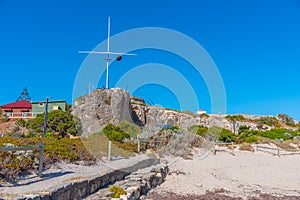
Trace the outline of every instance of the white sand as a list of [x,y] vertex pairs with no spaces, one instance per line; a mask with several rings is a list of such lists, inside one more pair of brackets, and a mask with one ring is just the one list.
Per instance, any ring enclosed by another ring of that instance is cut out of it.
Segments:
[[284,156],[280,157],[274,156],[260,152],[250,153],[252,152],[242,152],[238,151],[234,156],[227,152],[218,152],[215,156],[211,154],[204,158],[195,156],[194,160],[187,160],[179,159],[170,165],[171,172],[182,172],[186,175],[173,173],[167,177],[165,182],[154,190],[158,192],[170,191],[181,194],[195,194],[199,195],[204,194],[207,190],[212,191],[224,188],[227,195],[238,197],[244,197],[257,196],[260,192],[274,195],[275,196],[291,195],[300,196],[300,155]]

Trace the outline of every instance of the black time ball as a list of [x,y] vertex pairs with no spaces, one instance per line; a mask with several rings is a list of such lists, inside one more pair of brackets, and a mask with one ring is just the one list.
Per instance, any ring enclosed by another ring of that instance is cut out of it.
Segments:
[[118,61],[119,61],[123,58],[121,56],[117,56],[116,59]]

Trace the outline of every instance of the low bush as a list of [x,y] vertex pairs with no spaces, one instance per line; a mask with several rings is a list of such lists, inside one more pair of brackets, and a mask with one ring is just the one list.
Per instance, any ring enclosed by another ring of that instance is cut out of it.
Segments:
[[192,125],[189,129],[189,131],[190,131],[200,136],[204,136],[208,131],[208,128],[200,125],[194,125],[193,127]]
[[136,138],[138,134],[140,134],[142,132],[141,128],[140,128],[136,125],[126,120],[122,120],[119,124],[118,126],[125,132],[130,135],[131,138]]
[[110,188],[109,186],[109,191],[113,193],[109,196],[112,198],[120,198],[120,195],[126,195],[126,191],[122,188],[118,186],[111,186]]
[[236,135],[229,130],[221,127],[216,126],[212,126],[214,127],[209,128],[207,134],[211,135],[215,140],[217,140],[227,142],[231,142],[236,140]]
[[227,115],[225,118],[231,121],[246,121],[247,119],[242,115]]
[[280,127],[280,125],[278,119],[274,117],[259,117],[261,118],[254,120],[257,122],[261,124],[264,124],[270,126]]
[[107,124],[102,131],[106,135],[109,140],[113,141],[124,142],[122,141],[126,138],[130,138],[130,135],[122,130],[121,128],[112,124]]
[[218,140],[225,142],[231,142],[236,140],[236,135],[231,131],[227,129],[225,129],[223,128],[220,135],[219,134]]
[[273,130],[265,131],[259,131],[256,135],[263,137],[265,137],[273,140],[276,139],[282,139],[287,140],[291,139],[284,133],[287,133],[296,134],[292,132],[294,131],[292,131],[285,129],[271,129]]
[[254,149],[251,144],[244,143],[239,146],[239,150],[243,151],[247,151],[254,152]]
[[[75,163],[82,161],[86,164],[91,164],[95,162],[94,158],[86,149],[80,139],[73,139],[65,138],[61,139],[53,138],[42,138],[38,137],[32,138],[16,138],[6,137],[0,139],[0,146],[4,146],[5,143],[9,143],[18,146],[38,146],[41,141],[45,142],[44,161],[44,167],[48,168],[54,163],[61,161]],[[7,179],[16,181],[20,173],[33,170],[37,166],[37,162],[39,151],[33,151],[33,156],[27,156],[19,151],[17,152],[0,152],[0,173]]]
[[250,129],[250,127],[245,125],[243,125],[239,127],[238,133],[240,134]]

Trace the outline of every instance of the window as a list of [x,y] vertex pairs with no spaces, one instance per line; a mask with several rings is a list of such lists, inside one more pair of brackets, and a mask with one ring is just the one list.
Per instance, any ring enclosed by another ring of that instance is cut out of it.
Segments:
[[52,110],[59,110],[59,106],[57,105],[53,105]]
[[26,118],[28,114],[28,112],[22,112],[22,118]]

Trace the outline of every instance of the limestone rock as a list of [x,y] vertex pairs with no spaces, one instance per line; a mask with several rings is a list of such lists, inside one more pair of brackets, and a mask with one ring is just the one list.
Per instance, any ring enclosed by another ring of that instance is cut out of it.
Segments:
[[75,100],[74,108],[72,114],[80,119],[82,125],[83,131],[82,136],[88,136],[95,132],[98,132],[102,130],[106,124],[111,123],[115,125],[118,125],[120,121],[125,120],[132,122],[131,116],[130,97],[129,92],[116,88],[114,89],[97,89],[89,94],[81,97]]

